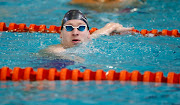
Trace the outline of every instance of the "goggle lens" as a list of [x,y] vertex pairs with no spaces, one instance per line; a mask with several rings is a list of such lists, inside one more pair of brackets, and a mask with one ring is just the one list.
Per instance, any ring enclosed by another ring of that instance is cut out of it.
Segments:
[[66,26],[65,25],[66,31],[72,31],[74,28],[71,26]]
[[79,26],[77,29],[80,31],[84,31],[86,27],[87,26]]

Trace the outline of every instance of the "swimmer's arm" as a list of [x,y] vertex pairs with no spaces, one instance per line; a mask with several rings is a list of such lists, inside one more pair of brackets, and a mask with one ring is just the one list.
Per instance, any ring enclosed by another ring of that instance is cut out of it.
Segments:
[[110,35],[115,32],[115,33],[126,32],[131,31],[135,28],[133,27],[127,28],[122,26],[121,24],[117,23],[110,23],[106,24],[103,28],[97,30],[91,34],[93,38],[100,37],[98,36],[105,35]]

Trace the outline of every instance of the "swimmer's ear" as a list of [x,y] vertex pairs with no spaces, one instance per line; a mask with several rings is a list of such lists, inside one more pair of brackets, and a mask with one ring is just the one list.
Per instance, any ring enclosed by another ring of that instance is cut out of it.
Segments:
[[60,37],[62,40],[62,35],[60,33]]
[[92,35],[89,33],[88,34],[88,39],[90,39]]

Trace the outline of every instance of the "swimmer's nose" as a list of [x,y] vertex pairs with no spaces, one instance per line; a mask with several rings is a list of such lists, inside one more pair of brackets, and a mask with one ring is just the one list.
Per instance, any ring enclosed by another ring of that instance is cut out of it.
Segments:
[[73,32],[72,30],[72,35],[74,36],[78,36],[79,34],[79,32],[77,28],[74,28]]

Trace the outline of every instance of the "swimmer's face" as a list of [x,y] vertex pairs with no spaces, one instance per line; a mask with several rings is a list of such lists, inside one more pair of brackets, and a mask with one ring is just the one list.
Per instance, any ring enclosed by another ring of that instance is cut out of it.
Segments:
[[[66,48],[69,48],[81,43],[88,41],[90,38],[90,34],[88,29],[87,28],[87,27],[82,31],[80,31],[76,28],[75,28],[71,31],[67,31],[65,27],[63,27],[62,32],[61,30],[60,38],[62,38],[61,44]],[[84,21],[80,20],[77,20],[73,19],[75,20],[70,20],[65,23],[64,26],[69,25],[72,25],[74,27],[78,27],[79,25],[83,25],[87,26],[86,23]]]

